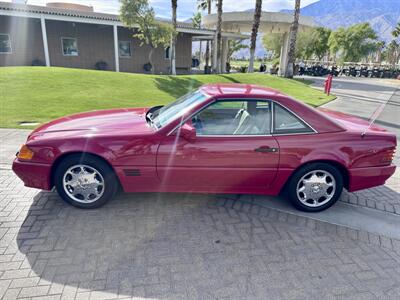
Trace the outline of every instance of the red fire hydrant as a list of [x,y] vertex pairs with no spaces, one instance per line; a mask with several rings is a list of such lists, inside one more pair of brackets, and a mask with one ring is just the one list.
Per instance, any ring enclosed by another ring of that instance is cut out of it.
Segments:
[[333,77],[330,73],[325,81],[324,89],[325,93],[329,96],[330,95],[330,91],[332,86],[332,81]]

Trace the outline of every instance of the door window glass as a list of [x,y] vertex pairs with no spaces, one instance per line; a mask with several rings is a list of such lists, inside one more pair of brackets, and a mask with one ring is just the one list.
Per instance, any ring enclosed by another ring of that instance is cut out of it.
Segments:
[[270,101],[246,100],[224,101],[226,100],[213,103],[193,117],[192,121],[196,129],[197,136],[212,135],[265,135],[270,134],[271,118]]

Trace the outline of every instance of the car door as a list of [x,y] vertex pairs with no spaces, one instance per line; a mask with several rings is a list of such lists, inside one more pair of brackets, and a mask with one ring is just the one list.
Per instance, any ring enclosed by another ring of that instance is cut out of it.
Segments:
[[262,191],[268,188],[275,178],[279,161],[279,151],[277,141],[270,133],[271,125],[271,102],[263,100],[238,99],[216,101],[191,117],[184,126],[195,128],[196,134],[193,139],[188,139],[179,134],[179,128],[163,140],[159,147],[157,157],[157,173],[164,187],[169,187],[175,190],[188,190],[230,192]]

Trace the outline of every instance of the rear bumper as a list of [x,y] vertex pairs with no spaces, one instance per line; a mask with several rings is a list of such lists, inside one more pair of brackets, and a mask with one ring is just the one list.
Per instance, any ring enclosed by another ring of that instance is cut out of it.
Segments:
[[25,186],[45,190],[51,190],[52,186],[51,185],[51,165],[42,164],[29,162],[22,162],[16,158],[13,163],[12,169],[17,176],[24,182]]
[[396,167],[394,164],[389,166],[375,167],[361,168],[349,169],[349,191],[352,192],[373,187],[378,186],[385,184],[385,181],[389,178],[395,173]]

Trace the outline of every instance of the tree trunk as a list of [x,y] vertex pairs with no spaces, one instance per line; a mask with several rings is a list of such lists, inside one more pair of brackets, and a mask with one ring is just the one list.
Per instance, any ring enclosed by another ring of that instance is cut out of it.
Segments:
[[222,38],[222,33],[221,35],[222,27],[222,12],[223,0],[218,0],[217,9],[217,17],[218,15],[217,27],[216,32],[217,30],[217,44],[213,46],[218,48],[216,48],[217,52],[217,64],[216,67],[215,65],[216,73],[221,73],[221,69],[222,65],[221,66],[222,50],[221,44]]
[[172,10],[172,24],[174,29],[174,33],[171,39],[171,46],[170,51],[171,51],[170,55],[171,67],[170,67],[172,76],[173,75],[176,75],[176,38],[175,34],[177,26],[177,0],[171,0]]
[[286,78],[293,78],[294,68],[293,66],[295,61],[296,39],[297,41],[298,24],[300,12],[300,0],[296,0],[295,2],[294,19],[293,23],[291,24],[289,40],[289,50],[287,64],[285,75]]
[[151,66],[151,73],[154,74],[155,74],[155,66],[153,64],[152,56],[154,51],[154,47],[151,46],[148,56],[148,59]]
[[254,13],[254,18],[251,37],[250,56],[248,71],[250,73],[254,72],[254,64],[255,54],[256,44],[261,15],[262,11],[262,0],[256,0],[255,12]]

